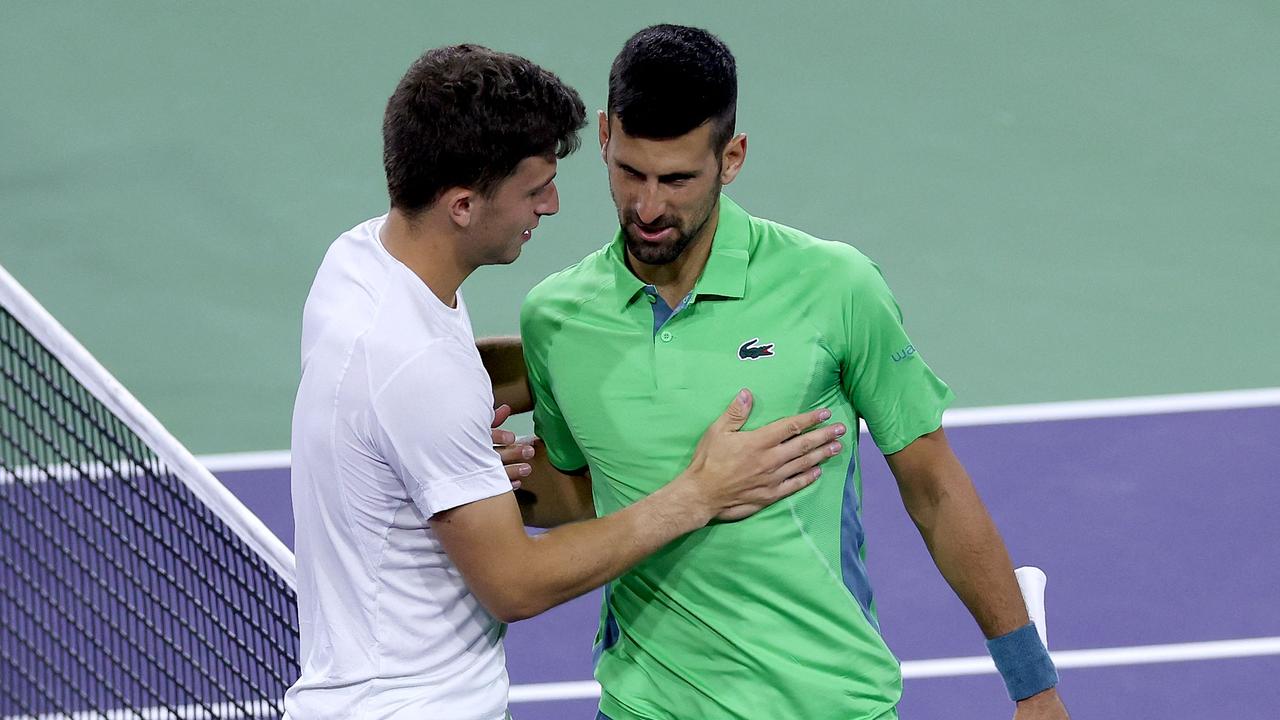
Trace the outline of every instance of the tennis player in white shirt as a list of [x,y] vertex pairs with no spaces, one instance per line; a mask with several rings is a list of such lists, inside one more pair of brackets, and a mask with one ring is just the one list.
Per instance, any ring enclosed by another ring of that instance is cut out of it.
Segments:
[[508,682],[502,645],[505,623],[534,615],[611,580],[671,540],[715,520],[737,520],[814,482],[817,464],[838,451],[842,425],[807,429],[829,419],[825,410],[787,418],[753,431],[742,431],[753,400],[745,389],[708,428],[688,468],[660,491],[614,514],[529,536],[512,489],[521,481],[538,495],[538,513],[554,517],[557,504],[588,502],[589,475],[560,474],[528,445],[501,445],[507,434],[492,428],[510,411],[503,406],[495,419],[493,384],[480,361],[460,285],[480,265],[513,263],[543,217],[557,212],[556,161],[576,149],[585,114],[579,95],[553,74],[520,57],[469,45],[431,49],[412,64],[388,102],[383,129],[390,211],[344,233],[330,246],[305,303],[302,339],[302,376],[293,416],[292,451],[302,675],[286,694],[286,717],[296,720],[408,719],[497,720],[507,717]]

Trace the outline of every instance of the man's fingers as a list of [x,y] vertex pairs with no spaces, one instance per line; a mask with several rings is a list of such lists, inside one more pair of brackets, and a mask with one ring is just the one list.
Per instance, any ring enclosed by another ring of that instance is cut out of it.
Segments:
[[759,435],[766,447],[776,445],[803,432],[808,428],[825,421],[831,417],[831,412],[825,408],[780,419],[751,432]]
[[[499,454],[508,478],[515,490],[520,488],[522,479],[528,477],[532,471],[531,465],[526,462],[534,457],[535,451],[531,445],[523,443],[516,443],[514,433],[494,429],[493,435],[496,448]],[[502,435],[502,442],[498,440]]]
[[491,427],[496,428],[503,424],[510,416],[512,410],[510,406],[506,404],[502,404],[496,408],[493,421]]
[[[829,426],[814,429],[786,440],[775,448],[768,451],[769,455],[775,466],[780,466],[806,454],[815,449],[837,440],[845,434],[846,426],[842,423],[836,423]],[[787,473],[788,476],[795,473]]]
[[843,448],[841,443],[832,441],[813,449],[781,466],[773,475],[779,478],[789,478],[814,468],[826,460],[839,454]]
[[815,482],[821,475],[821,469],[816,467],[787,478],[776,486],[777,493],[774,500],[780,499],[793,494],[807,487]]
[[524,462],[532,459],[534,455],[534,450],[532,446],[520,444],[501,444],[497,449],[502,461],[503,465],[509,465]]
[[722,520],[729,521],[735,521],[743,519],[752,515],[766,507],[813,484],[821,476],[821,469],[814,467],[771,486],[766,494],[762,499],[743,502],[725,509],[717,517]]
[[751,391],[744,388],[737,395],[726,410],[716,422],[729,431],[737,431],[741,429],[749,417],[753,401]]
[[508,478],[512,483],[513,487],[519,487],[522,479],[528,477],[531,472],[531,466],[524,463],[506,464],[504,468]]

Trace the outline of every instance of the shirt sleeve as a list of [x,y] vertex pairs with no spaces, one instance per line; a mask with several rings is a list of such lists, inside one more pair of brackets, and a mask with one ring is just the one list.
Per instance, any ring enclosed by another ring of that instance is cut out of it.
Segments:
[[554,467],[566,473],[575,473],[586,467],[588,463],[563,416],[554,394],[548,371],[548,350],[547,333],[538,318],[532,299],[526,299],[521,315],[521,335],[529,383],[534,403],[533,417],[535,434],[542,439],[546,446],[549,460]]
[[886,455],[899,451],[921,436],[940,428],[943,410],[955,399],[951,389],[933,373],[907,335],[903,325],[901,311],[878,267],[868,259],[859,255],[860,262],[852,268],[852,290],[846,299],[843,321],[848,345],[842,359],[843,387],[856,411],[865,421],[876,445]]
[[477,357],[469,356],[455,341],[443,340],[432,343],[401,365],[373,396],[373,407],[380,441],[386,460],[396,471],[416,504],[428,516],[451,508],[512,491],[499,455],[492,445],[492,393],[488,379]]

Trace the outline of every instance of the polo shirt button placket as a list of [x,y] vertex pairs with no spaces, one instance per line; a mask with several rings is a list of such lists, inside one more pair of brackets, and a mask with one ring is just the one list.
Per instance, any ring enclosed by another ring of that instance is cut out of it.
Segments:
[[670,342],[673,340],[673,336],[671,332],[665,330],[660,333],[660,339],[664,342]]

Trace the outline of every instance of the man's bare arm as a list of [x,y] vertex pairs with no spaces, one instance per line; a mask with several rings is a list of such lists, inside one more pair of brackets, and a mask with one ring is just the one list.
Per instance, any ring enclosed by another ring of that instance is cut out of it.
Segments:
[[508,405],[512,410],[512,415],[533,411],[533,401],[527,380],[527,371],[524,359],[521,339],[517,336],[510,337],[489,337],[477,339],[476,344],[483,364],[490,377],[493,388],[495,405]]
[[545,445],[537,436],[519,439],[520,444],[532,446],[536,454],[527,463],[531,468],[531,472],[521,480],[521,486],[516,495],[524,525],[529,527],[550,528],[576,521],[594,518],[596,514],[591,493],[591,480],[589,471],[584,468],[580,473],[564,473],[549,462]]
[[646,498],[606,517],[565,525],[533,537],[525,533],[517,504],[509,493],[436,513],[429,521],[452,561],[457,565],[472,592],[495,617],[508,622],[530,617],[613,579],[668,542],[715,519],[737,520],[811,484],[820,475],[818,464],[840,452],[841,425],[826,426],[807,432],[803,430],[831,417],[825,410],[779,420],[755,431],[741,432],[752,401],[747,393],[745,403],[736,403],[710,427],[699,443],[690,466],[676,478]]
[[[940,428],[919,438],[900,451],[885,457],[897,481],[905,507],[919,530],[939,570],[971,613],[985,636],[990,639],[1016,630],[1029,622],[1006,547],[970,479]],[[1054,688],[1019,702],[1016,718],[1065,718],[1066,714]]]

